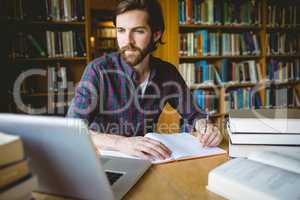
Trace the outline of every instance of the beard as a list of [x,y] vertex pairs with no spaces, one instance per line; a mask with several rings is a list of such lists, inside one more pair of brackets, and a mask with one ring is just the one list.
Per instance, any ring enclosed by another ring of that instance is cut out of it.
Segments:
[[[151,41],[146,48],[142,49],[138,47],[131,43],[123,47],[119,50],[121,54],[121,56],[125,62],[126,63],[131,66],[135,66],[142,62],[145,57],[151,52],[151,47],[153,46],[153,42]],[[130,51],[130,55],[127,54],[125,53],[129,51]]]

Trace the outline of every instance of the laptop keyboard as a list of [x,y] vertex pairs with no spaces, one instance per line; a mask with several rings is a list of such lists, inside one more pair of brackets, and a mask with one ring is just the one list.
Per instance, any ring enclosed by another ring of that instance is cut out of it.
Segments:
[[107,177],[111,186],[112,185],[124,174],[122,173],[112,172],[110,171],[105,171]]

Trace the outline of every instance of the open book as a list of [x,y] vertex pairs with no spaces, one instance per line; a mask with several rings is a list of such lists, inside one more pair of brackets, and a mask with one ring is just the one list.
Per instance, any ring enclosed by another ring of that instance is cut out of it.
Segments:
[[299,152],[291,153],[282,153],[267,151],[258,151],[249,155],[248,158],[241,158],[233,159],[214,169],[209,173],[207,189],[229,199],[242,199],[246,200],[263,199],[267,200],[270,199],[300,199],[300,156]]
[[[190,158],[201,157],[219,154],[223,154],[226,153],[223,149],[216,147],[210,147],[204,148],[199,141],[195,137],[190,134],[186,133],[167,134],[149,133],[144,136],[152,139],[157,140],[161,142],[169,148],[172,152],[170,158],[163,160],[157,160],[152,162],[155,163],[160,163],[167,162],[175,160],[189,159]],[[102,150],[100,155],[109,156],[124,157],[133,158],[137,158],[125,154],[120,152],[112,151]]]

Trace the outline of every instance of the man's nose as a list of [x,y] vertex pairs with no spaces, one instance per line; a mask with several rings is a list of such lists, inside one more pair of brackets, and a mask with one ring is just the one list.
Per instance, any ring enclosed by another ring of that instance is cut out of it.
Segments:
[[134,44],[133,34],[131,32],[127,32],[124,39],[125,39],[125,43],[128,44]]

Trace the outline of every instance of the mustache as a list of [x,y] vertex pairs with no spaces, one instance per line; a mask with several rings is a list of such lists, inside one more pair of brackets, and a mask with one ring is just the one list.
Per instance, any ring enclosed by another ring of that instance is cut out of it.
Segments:
[[120,49],[120,50],[122,53],[126,51],[126,50],[137,51],[142,52],[142,50],[138,47],[132,44],[129,44],[125,46]]

